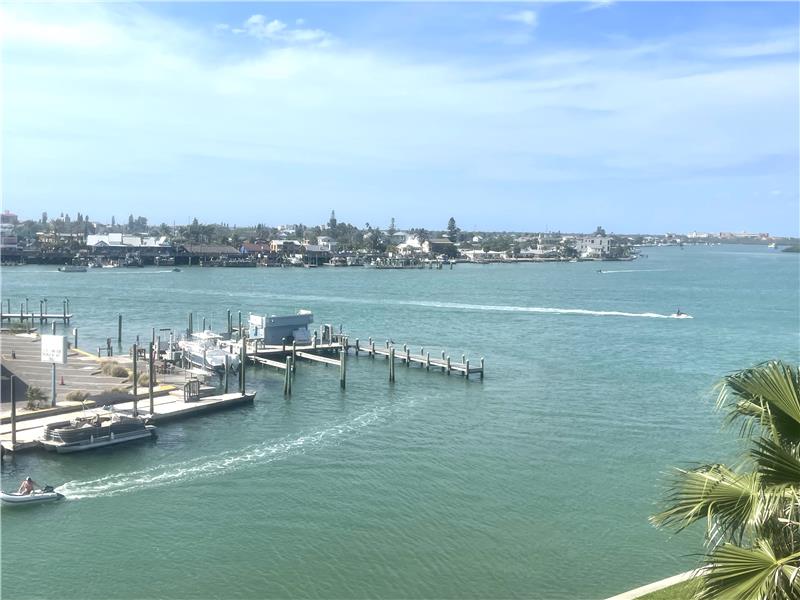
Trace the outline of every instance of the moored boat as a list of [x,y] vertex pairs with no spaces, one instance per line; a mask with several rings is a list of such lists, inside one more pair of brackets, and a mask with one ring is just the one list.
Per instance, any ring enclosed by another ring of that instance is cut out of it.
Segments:
[[192,334],[191,339],[178,342],[178,346],[184,353],[185,359],[195,367],[216,372],[220,374],[224,373],[226,357],[228,361],[229,367],[233,372],[238,371],[240,361],[237,355],[226,351],[218,346],[221,336],[210,331],[204,331]]
[[46,449],[60,453],[67,453],[108,446],[135,440],[154,437],[156,428],[152,425],[146,424],[145,420],[140,417],[129,416],[118,412],[108,412],[78,417],[70,421],[63,421],[46,424],[43,436],[38,443]]
[[87,272],[87,267],[80,265],[64,265],[66,266],[59,267],[57,271],[64,272]]

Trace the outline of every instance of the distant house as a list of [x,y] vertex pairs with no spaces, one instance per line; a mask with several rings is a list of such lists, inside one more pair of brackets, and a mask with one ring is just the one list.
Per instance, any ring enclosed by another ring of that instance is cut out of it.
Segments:
[[178,247],[178,254],[184,259],[188,259],[189,264],[197,264],[201,262],[222,260],[240,257],[239,250],[232,246],[227,245],[205,244],[184,244]]
[[282,239],[275,240],[271,240],[269,245],[271,253],[293,254],[299,252],[302,246],[300,242],[296,240]]
[[578,238],[575,243],[575,249],[581,258],[591,259],[595,258],[598,259],[610,255],[613,244],[613,238],[608,236],[589,236]]
[[317,245],[327,248],[328,251],[333,252],[335,249],[337,244],[333,237],[326,236],[317,236]]
[[433,239],[427,240],[422,243],[422,250],[427,253],[436,255],[443,254],[449,256],[457,256],[457,249],[454,243],[445,238],[435,238]]
[[270,243],[263,241],[261,242],[245,242],[241,244],[240,249],[240,254],[251,255],[249,254],[258,255],[263,255],[271,253],[270,247]]
[[329,261],[331,257],[331,252],[328,247],[317,244],[304,244],[302,250],[305,264],[321,264]]

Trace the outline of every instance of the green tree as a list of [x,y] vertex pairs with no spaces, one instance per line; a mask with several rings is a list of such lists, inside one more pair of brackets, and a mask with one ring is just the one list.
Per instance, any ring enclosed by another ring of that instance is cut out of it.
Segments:
[[456,225],[455,218],[451,217],[448,222],[447,229],[447,234],[448,239],[452,242],[456,242],[459,231]]
[[671,480],[664,510],[650,519],[658,527],[675,527],[679,531],[700,520],[707,521],[705,567],[695,599],[778,600],[800,597],[800,375],[797,367],[778,361],[770,361],[725,377],[720,384],[717,407],[727,412],[726,423],[741,425],[740,436],[749,442],[749,450],[738,468],[712,463],[691,469],[677,469]]

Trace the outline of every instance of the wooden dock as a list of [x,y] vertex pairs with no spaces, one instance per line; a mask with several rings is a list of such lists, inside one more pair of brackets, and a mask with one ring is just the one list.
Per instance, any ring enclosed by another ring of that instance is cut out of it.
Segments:
[[0,322],[6,321],[11,322],[15,321],[20,322],[28,322],[32,323],[38,321],[39,323],[54,322],[60,321],[68,325],[74,315],[71,313],[38,313],[30,312],[8,313],[4,311],[0,311]]
[[362,351],[370,357],[381,356],[397,360],[402,364],[409,366],[416,364],[429,370],[438,368],[442,372],[449,374],[455,372],[468,377],[473,374],[479,375],[483,380],[485,362],[483,357],[480,358],[478,364],[472,363],[463,354],[461,362],[453,361],[443,350],[440,357],[432,357],[430,352],[425,353],[423,347],[418,354],[412,354],[409,346],[405,344],[400,349],[387,340],[384,346],[379,346],[370,338],[364,347],[357,338],[352,345],[345,336],[341,342],[346,351],[353,351],[357,357]]
[[[177,390],[167,394],[153,398],[154,410],[148,419],[154,424],[158,425],[162,423],[206,414],[210,412],[253,403],[255,392],[243,394],[238,392],[201,397],[197,400],[189,402],[184,401],[183,390]],[[16,423],[16,443],[12,443],[11,423],[0,424],[0,442],[4,452],[18,452],[32,450],[39,447],[38,441],[43,435],[45,426],[49,423],[68,420],[84,414],[83,408],[76,408],[70,412],[59,412],[42,416],[38,418],[29,418]],[[114,409],[130,412],[134,409],[134,401],[114,404]],[[139,414],[144,416],[148,414],[146,397],[137,400]]]

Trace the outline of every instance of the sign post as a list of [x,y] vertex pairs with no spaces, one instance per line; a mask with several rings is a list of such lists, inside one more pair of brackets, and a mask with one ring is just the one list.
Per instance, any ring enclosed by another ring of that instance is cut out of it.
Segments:
[[67,364],[67,341],[66,336],[52,335],[41,335],[41,362],[48,362],[52,364],[51,406],[56,407],[56,364]]

